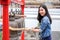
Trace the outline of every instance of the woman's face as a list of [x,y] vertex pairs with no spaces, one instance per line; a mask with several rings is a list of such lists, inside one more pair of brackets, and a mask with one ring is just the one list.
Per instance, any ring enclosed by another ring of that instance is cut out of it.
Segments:
[[44,8],[40,7],[40,11],[39,12],[41,16],[44,16],[45,14],[46,13]]

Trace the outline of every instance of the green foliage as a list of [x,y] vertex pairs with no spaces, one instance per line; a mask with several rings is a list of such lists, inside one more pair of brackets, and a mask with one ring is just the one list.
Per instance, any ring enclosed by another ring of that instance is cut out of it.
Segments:
[[2,40],[2,33],[0,31],[0,40]]

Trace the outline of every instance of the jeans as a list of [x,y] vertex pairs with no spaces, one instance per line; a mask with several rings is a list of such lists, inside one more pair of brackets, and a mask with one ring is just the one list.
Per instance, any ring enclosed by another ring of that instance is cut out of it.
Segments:
[[41,40],[51,40],[51,36],[47,36],[49,37],[42,38]]

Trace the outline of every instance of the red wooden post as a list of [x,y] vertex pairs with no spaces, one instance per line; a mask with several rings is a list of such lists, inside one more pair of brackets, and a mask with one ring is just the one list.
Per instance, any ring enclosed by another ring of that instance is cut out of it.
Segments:
[[3,5],[3,29],[2,40],[9,40],[9,16],[8,13],[9,15],[8,10],[8,6],[10,2],[9,0],[1,0],[1,5]]
[[[24,15],[24,6],[25,0],[21,0],[21,5],[22,15]],[[25,40],[24,37],[24,31],[22,31],[21,38],[21,40]]]
[[8,21],[9,23],[9,19],[8,16],[9,18],[8,13],[8,6],[3,5],[3,35],[2,40],[9,40],[9,24]]
[[0,6],[1,4],[1,0],[0,1]]
[[24,15],[24,10],[25,4],[25,0],[21,0],[21,5],[22,15]]
[[21,38],[21,40],[25,40],[24,37],[24,31],[22,31]]

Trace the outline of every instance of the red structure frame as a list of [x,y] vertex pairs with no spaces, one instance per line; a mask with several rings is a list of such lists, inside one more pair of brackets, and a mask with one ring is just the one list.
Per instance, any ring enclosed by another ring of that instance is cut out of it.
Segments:
[[[2,33],[3,37],[2,35],[2,40],[9,40],[9,18],[8,7],[10,3],[10,0],[0,0],[0,4],[3,5],[3,35]],[[20,5],[21,3],[22,15],[24,15],[24,7],[25,1],[23,0],[21,0]],[[24,31],[23,31],[21,36],[21,40],[24,40]],[[18,2],[19,2],[20,1],[18,1]],[[17,0],[16,0],[16,1],[17,1]]]
[[[25,0],[21,0],[21,3],[22,15],[24,15],[24,9],[25,5],[23,4],[25,4]],[[21,38],[21,40],[24,40],[24,31],[22,31]]]

